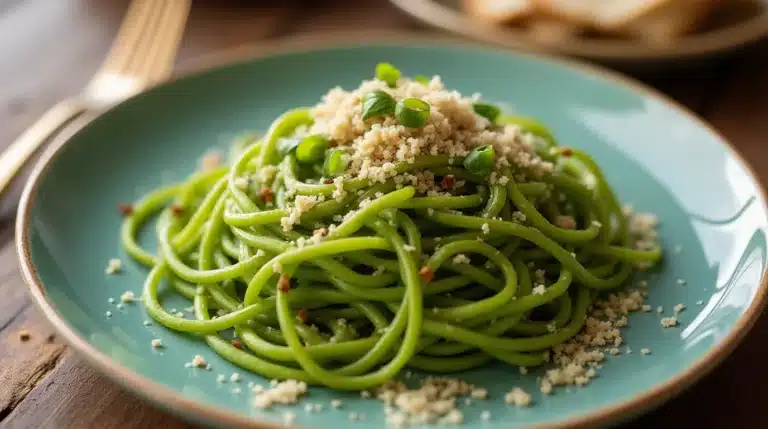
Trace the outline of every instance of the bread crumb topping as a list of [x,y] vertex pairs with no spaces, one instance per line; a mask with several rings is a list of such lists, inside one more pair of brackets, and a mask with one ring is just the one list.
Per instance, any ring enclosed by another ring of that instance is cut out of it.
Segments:
[[125,303],[130,303],[134,301],[136,299],[133,291],[127,290],[120,296],[121,301]]
[[192,360],[191,364],[195,367],[200,368],[206,367],[207,365],[205,359],[200,355],[195,355]]
[[386,421],[390,426],[401,427],[411,424],[430,424],[441,423],[458,424],[463,422],[463,414],[456,407],[457,398],[461,397],[481,399],[487,398],[488,394],[486,389],[476,387],[462,380],[448,377],[426,377],[419,388],[409,389],[403,382],[392,380],[375,390],[376,398],[385,404]]
[[667,328],[676,327],[678,322],[676,317],[663,317],[660,322],[662,327]]
[[[446,89],[439,76],[434,76],[427,84],[401,77],[394,88],[390,88],[386,82],[376,79],[363,81],[359,87],[350,91],[338,87],[331,89],[311,111],[314,122],[307,130],[308,134],[320,134],[328,136],[337,147],[348,152],[351,158],[347,173],[350,178],[362,178],[381,183],[396,175],[395,162],[413,162],[418,155],[447,155],[451,157],[465,157],[475,146],[492,145],[498,154],[504,154],[497,161],[497,166],[519,166],[536,178],[552,170],[552,164],[539,158],[532,149],[533,136],[522,132],[517,125],[495,126],[486,118],[475,113],[472,105],[481,99],[479,93],[467,98],[458,92]],[[366,93],[383,90],[397,101],[412,97],[421,99],[430,105],[430,116],[422,128],[408,128],[398,123],[394,117],[380,117],[362,120],[363,109],[362,100]]]
[[531,405],[532,401],[532,396],[519,387],[514,387],[510,392],[506,393],[504,399],[506,404],[514,405],[518,407],[527,407]]
[[299,398],[306,394],[308,385],[304,382],[295,380],[284,380],[286,381],[274,383],[270,389],[258,392],[253,398],[252,405],[256,408],[266,409],[271,407],[275,404],[293,404],[297,403]]
[[464,254],[463,253],[459,253],[453,257],[453,263],[458,264],[470,264],[470,258]]
[[119,273],[122,269],[122,264],[121,260],[116,258],[113,258],[108,261],[107,267],[105,269],[105,273],[108,275],[113,275]]

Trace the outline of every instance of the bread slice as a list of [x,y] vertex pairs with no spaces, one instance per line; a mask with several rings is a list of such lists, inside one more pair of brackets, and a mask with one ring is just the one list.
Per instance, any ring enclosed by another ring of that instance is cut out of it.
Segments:
[[483,20],[501,24],[515,22],[528,17],[534,10],[534,0],[463,0],[463,4],[464,8],[470,15]]
[[679,0],[670,2],[635,20],[628,24],[623,30],[625,34],[642,39],[651,44],[661,45],[671,43],[694,30],[714,9],[717,4],[716,0]]
[[[536,0],[536,7],[544,13],[558,18],[594,28],[600,31],[612,32],[626,26],[633,21],[674,0]],[[675,0],[679,2],[688,0]]]
[[559,43],[576,38],[583,32],[583,26],[555,18],[543,16],[534,16],[528,20],[525,26],[529,33],[536,41],[547,44]]

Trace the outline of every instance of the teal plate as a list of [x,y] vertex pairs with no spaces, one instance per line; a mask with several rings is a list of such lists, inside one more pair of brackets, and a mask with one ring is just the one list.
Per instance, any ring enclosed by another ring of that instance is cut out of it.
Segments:
[[[634,353],[609,359],[599,376],[588,387],[559,390],[552,397],[538,394],[535,373],[524,377],[514,368],[498,365],[462,374],[462,378],[490,388],[490,400],[464,407],[466,426],[490,428],[554,428],[593,427],[625,419],[676,394],[713,367],[732,350],[753,323],[765,300],[766,234],[768,227],[764,194],[747,167],[721,137],[684,110],[647,89],[597,69],[537,57],[463,45],[425,43],[402,46],[383,43],[278,53],[187,76],[139,95],[103,113],[64,142],[49,150],[27,187],[18,216],[18,248],[24,273],[41,308],[74,347],[99,369],[139,395],[195,421],[224,426],[265,427],[280,425],[282,410],[262,411],[252,408],[246,382],[266,382],[258,376],[243,373],[242,394],[232,393],[233,383],[217,384],[217,375],[241,371],[189,336],[174,333],[156,324],[144,327],[147,316],[139,303],[120,309],[107,301],[128,289],[139,293],[146,271],[123,253],[118,235],[121,219],[117,212],[118,203],[132,201],[156,186],[182,180],[195,169],[202,153],[214,146],[223,148],[243,130],[264,130],[283,110],[315,103],[332,86],[352,87],[370,76],[377,61],[389,60],[408,74],[440,74],[448,86],[467,93],[480,92],[523,113],[539,117],[553,129],[562,142],[592,152],[623,201],[660,216],[662,242],[668,254],[661,270],[636,278],[650,281],[650,305],[663,307],[667,317],[678,302],[686,305],[677,328],[662,329],[658,312],[632,314],[625,338]],[[327,404],[322,412],[308,414],[296,406],[297,424],[314,428],[385,427],[381,403],[322,388],[311,388],[309,402]],[[503,393],[517,384],[534,393],[535,407],[517,408],[503,404]],[[214,369],[209,372],[185,367],[195,354],[202,354]],[[106,261],[117,256],[125,262],[121,275],[105,276]],[[344,400],[344,409],[334,410],[327,406],[333,397]],[[365,422],[349,420],[350,410],[367,415]],[[161,338],[166,347],[157,350],[149,346],[152,338]],[[167,305],[180,309],[190,304],[173,300]],[[490,409],[492,418],[483,422],[478,415]],[[641,348],[651,348],[650,356],[639,353]]]

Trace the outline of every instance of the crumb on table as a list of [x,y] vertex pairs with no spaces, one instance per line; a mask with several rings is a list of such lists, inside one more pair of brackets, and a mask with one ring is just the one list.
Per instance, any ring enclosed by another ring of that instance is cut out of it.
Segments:
[[18,334],[19,340],[23,342],[29,341],[31,338],[31,333],[27,330],[26,329],[22,329]]

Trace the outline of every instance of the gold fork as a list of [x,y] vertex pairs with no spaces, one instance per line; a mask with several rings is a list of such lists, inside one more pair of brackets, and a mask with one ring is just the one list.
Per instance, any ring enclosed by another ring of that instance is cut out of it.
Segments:
[[47,111],[40,119],[13,142],[0,156],[0,196],[4,193],[20,169],[40,146],[74,118],[89,110],[99,110],[123,100],[155,83],[166,79],[171,73],[176,53],[189,12],[191,0],[133,0],[126,14],[108,55],[101,67],[79,96],[60,102]]

